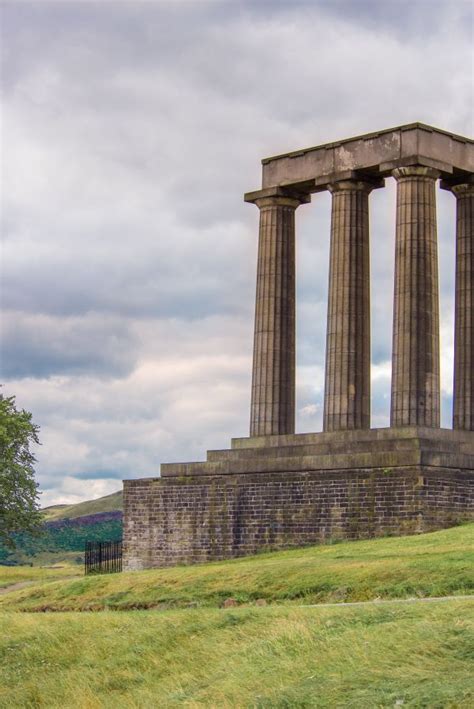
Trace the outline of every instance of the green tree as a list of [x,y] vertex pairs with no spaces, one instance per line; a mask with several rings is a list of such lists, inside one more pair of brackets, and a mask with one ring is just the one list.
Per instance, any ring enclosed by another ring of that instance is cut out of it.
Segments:
[[10,547],[15,547],[14,536],[16,532],[28,532],[35,533],[40,530],[41,520],[38,498],[38,486],[34,478],[34,464],[36,460],[29,447],[34,443],[39,444],[38,434],[39,428],[32,421],[32,414],[25,410],[17,410],[14,397],[5,397],[0,394],[0,543]]

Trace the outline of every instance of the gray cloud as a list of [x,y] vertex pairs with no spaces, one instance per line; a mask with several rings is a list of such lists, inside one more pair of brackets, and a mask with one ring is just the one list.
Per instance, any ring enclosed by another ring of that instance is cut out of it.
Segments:
[[2,319],[2,375],[5,380],[33,376],[42,378],[54,375],[78,375],[87,373],[106,378],[122,376],[132,371],[137,359],[137,343],[127,326],[127,321],[90,314],[83,318],[57,318],[41,315],[27,315],[20,312],[6,312]]
[[[2,198],[4,340],[1,365],[8,387],[35,416],[43,431],[38,471],[50,501],[104,494],[118,487],[113,476],[155,475],[160,461],[202,457],[206,447],[226,446],[230,436],[247,434],[258,218],[256,207],[242,203],[242,193],[259,186],[261,157],[418,119],[466,135],[471,127],[470,3],[441,1],[273,2],[3,2],[3,108],[4,190]],[[317,430],[321,426],[330,212],[330,197],[323,193],[298,210],[298,430]],[[371,196],[372,290],[373,425],[386,425],[389,402],[394,232],[394,186],[391,181]],[[454,258],[454,206],[451,194],[439,193],[439,214],[444,423],[449,425]]]

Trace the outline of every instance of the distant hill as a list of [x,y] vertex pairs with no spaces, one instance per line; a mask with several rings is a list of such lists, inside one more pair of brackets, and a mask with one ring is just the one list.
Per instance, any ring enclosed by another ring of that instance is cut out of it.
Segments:
[[120,539],[122,535],[122,490],[100,498],[71,505],[55,505],[43,509],[45,520],[43,532],[39,537],[19,533],[15,538],[17,548],[13,551],[0,545],[0,564],[7,565],[30,564],[37,566],[61,563],[74,563],[79,564],[83,562],[83,554],[86,541],[103,541]]
[[97,499],[69,505],[56,505],[47,507],[42,510],[47,521],[63,519],[73,519],[84,516],[89,515],[114,511],[123,511],[123,499],[122,490]]

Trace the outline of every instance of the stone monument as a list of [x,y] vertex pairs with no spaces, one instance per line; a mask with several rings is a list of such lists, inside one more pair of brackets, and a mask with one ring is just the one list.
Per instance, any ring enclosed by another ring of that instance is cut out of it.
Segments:
[[[124,481],[124,562],[126,570],[214,560],[342,538],[363,538],[389,534],[406,534],[445,527],[474,516],[474,141],[420,123],[416,123],[264,159],[262,189],[245,195],[245,200],[258,206],[260,216],[250,426],[250,437],[233,439],[230,449],[208,451],[207,462],[161,465],[161,477]],[[332,202],[323,433],[295,434],[295,211],[321,190],[330,190]],[[392,176],[397,184],[395,269],[390,428],[370,429],[370,328],[369,195]],[[436,209],[436,183],[453,194],[457,205],[453,429],[440,429],[439,314]]]

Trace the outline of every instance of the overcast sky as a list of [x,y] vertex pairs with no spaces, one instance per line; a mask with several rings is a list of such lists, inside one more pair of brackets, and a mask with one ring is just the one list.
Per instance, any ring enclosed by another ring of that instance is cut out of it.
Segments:
[[[203,459],[207,448],[228,447],[231,436],[248,436],[251,360],[258,221],[257,207],[243,203],[243,193],[260,187],[262,157],[419,120],[462,135],[472,134],[472,4],[467,0],[329,0],[325,2],[232,1],[56,2],[2,2],[3,96],[1,146],[4,153],[2,199],[2,377],[4,394],[16,394],[18,406],[30,410],[42,430],[37,469],[43,505],[92,498],[120,489],[123,478],[157,475],[160,462]],[[330,214],[330,196],[323,192],[297,211],[298,293],[297,431],[321,430]],[[394,183],[387,179],[386,188],[371,194],[373,426],[388,425],[389,404],[394,237]],[[452,194],[437,192],[440,246],[443,425],[451,425],[455,205]]]

